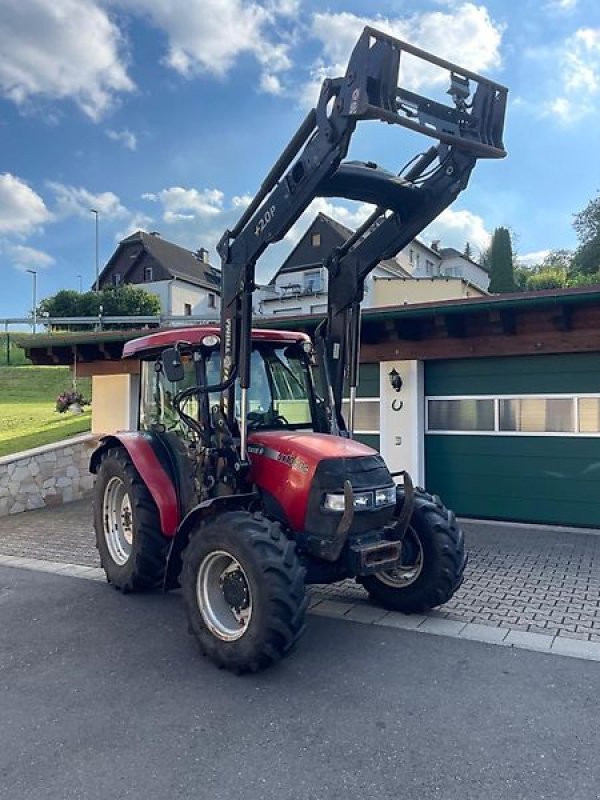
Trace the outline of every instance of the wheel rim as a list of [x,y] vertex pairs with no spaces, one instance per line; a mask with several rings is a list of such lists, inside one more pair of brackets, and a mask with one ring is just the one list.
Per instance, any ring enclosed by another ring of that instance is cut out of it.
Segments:
[[133,518],[131,502],[127,489],[121,478],[114,476],[108,482],[104,492],[103,505],[104,537],[111,557],[117,565],[122,566],[126,564],[131,555],[133,542]]
[[247,576],[239,561],[228,552],[220,550],[211,552],[203,559],[198,570],[196,586],[197,599],[199,608],[206,625],[215,636],[224,641],[234,641],[240,639],[248,629],[252,615],[252,594]]
[[411,526],[407,531],[403,542],[401,555],[402,561],[400,565],[392,570],[377,573],[377,576],[380,581],[391,588],[404,588],[415,582],[421,574],[423,566],[423,548],[419,537]]

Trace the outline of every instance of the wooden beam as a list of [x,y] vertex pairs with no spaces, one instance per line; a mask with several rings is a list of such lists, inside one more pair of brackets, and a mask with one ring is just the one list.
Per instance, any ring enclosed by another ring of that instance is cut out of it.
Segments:
[[364,345],[361,349],[361,361],[368,362],[402,359],[410,360],[415,359],[423,360],[544,354],[554,354],[580,352],[600,352],[600,329],[595,331],[577,330],[564,332],[552,330],[541,333],[520,334],[515,336],[490,335],[468,338],[437,338],[420,341],[400,341],[369,345]]
[[135,359],[111,360],[99,360],[88,362],[80,362],[77,366],[77,372],[79,377],[90,377],[96,375],[140,374],[140,361]]

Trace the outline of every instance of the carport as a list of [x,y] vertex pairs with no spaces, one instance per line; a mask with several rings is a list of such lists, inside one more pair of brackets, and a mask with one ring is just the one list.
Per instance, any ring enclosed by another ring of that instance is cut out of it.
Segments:
[[[381,450],[391,470],[408,469],[414,477],[463,516],[590,527],[600,525],[600,287],[463,299],[366,310],[363,315],[360,383],[357,408],[357,438]],[[77,363],[79,372],[94,377],[96,432],[101,432],[119,416],[114,429],[135,425],[135,407],[129,401],[137,386],[137,363],[117,361],[124,341],[140,334],[136,331],[27,338],[22,343],[34,363]],[[256,325],[314,331],[316,317],[256,319]],[[111,398],[101,410],[100,395]]]

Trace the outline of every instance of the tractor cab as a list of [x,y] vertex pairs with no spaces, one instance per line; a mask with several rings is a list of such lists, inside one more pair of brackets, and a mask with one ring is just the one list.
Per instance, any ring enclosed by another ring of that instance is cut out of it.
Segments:
[[[210,387],[219,383],[221,371],[220,341],[219,330],[213,326],[202,326],[154,334],[126,343],[123,357],[138,357],[141,361],[141,381],[139,426],[142,431],[174,432],[184,438],[194,434],[194,429],[184,423],[175,403],[177,395],[195,387]],[[247,423],[249,432],[276,429],[303,431],[319,430],[324,426],[319,420],[320,399],[315,394],[311,372],[312,346],[309,338],[303,333],[258,330],[253,332],[250,360],[251,382],[247,397]],[[208,445],[212,433],[207,422],[210,418],[209,410],[220,404],[221,393],[216,391],[189,392],[180,404],[182,412],[202,427],[204,443]],[[235,416],[234,435],[238,435],[242,405],[238,385],[234,398]],[[169,356],[175,350],[178,357],[178,373],[171,373]]]

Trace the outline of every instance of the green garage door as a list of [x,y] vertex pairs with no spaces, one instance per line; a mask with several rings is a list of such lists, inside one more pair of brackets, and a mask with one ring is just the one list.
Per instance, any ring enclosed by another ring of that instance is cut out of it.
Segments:
[[499,358],[427,362],[425,366],[426,429],[425,441],[426,481],[429,490],[442,496],[446,504],[464,516],[600,527],[600,354],[573,354],[573,355]]

